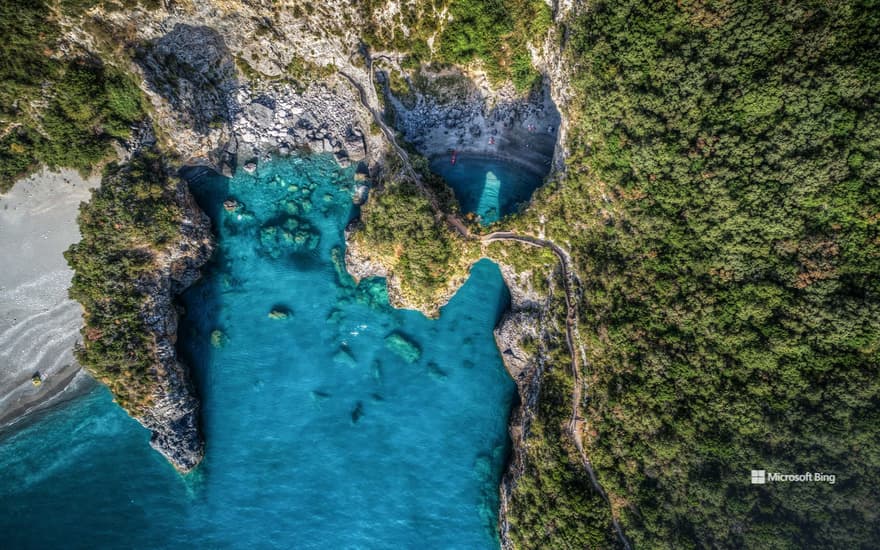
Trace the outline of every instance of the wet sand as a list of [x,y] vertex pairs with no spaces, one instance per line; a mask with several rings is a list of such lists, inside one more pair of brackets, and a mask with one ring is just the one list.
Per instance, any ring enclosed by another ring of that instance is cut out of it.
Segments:
[[[81,322],[81,309],[78,303],[68,298],[67,291],[72,275],[62,253],[80,237],[76,221],[79,203],[89,198],[89,189],[98,185],[100,180],[96,177],[85,180],[74,171],[51,172],[44,170],[17,183],[9,193],[0,196],[0,257],[5,261],[0,273],[0,429],[16,422],[29,413],[70,397],[75,393],[90,387],[89,379],[75,362],[73,352]],[[32,377],[38,372],[43,380],[39,386],[33,384]]]

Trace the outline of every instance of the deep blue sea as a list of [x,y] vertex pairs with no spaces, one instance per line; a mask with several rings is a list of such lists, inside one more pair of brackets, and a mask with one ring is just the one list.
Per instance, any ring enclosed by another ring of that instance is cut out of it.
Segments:
[[181,356],[193,366],[202,400],[207,456],[198,470],[183,478],[148,446],[149,433],[115,406],[104,387],[72,402],[0,442],[0,548],[286,548],[297,549],[398,548],[496,548],[497,488],[508,451],[506,428],[514,387],[500,360],[491,331],[510,300],[496,266],[486,261],[475,264],[469,281],[435,319],[389,307],[382,280],[365,281],[356,287],[338,267],[345,225],[352,217],[353,172],[339,169],[328,157],[305,157],[263,163],[254,176],[241,172],[233,179],[203,176],[191,183],[198,200],[215,222],[219,247],[203,278],[184,295],[179,341]]
[[484,224],[489,224],[504,216],[516,212],[521,203],[528,202],[532,194],[543,182],[542,176],[521,165],[487,157],[462,154],[458,156],[454,165],[449,155],[437,157],[431,162],[431,169],[444,178],[452,189],[463,211],[477,213]]

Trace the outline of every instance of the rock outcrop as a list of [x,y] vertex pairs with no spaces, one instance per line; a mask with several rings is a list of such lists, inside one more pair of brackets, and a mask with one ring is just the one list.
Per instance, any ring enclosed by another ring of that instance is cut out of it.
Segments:
[[534,349],[536,343],[545,337],[548,325],[554,321],[549,310],[550,297],[536,292],[532,287],[528,274],[518,273],[510,267],[502,263],[498,265],[511,296],[510,310],[505,313],[494,332],[495,340],[505,366],[517,387],[518,398],[509,418],[508,430],[512,443],[512,456],[501,481],[500,492],[499,533],[504,550],[513,548],[509,535],[510,527],[508,509],[510,497],[517,481],[523,475],[526,465],[525,451],[531,423],[537,413],[538,399],[544,367],[544,360],[541,354]]
[[196,395],[189,370],[177,357],[176,349],[178,313],[173,300],[200,277],[200,267],[210,258],[213,248],[209,217],[199,208],[184,182],[180,181],[177,187],[177,197],[184,213],[180,228],[179,239],[155,261],[160,268],[149,278],[141,282],[142,288],[148,297],[141,311],[142,318],[154,338],[156,362],[153,372],[155,380],[149,406],[143,411],[132,415],[152,433],[150,444],[181,472],[186,473],[196,466],[204,457],[204,443],[199,424],[200,403]]

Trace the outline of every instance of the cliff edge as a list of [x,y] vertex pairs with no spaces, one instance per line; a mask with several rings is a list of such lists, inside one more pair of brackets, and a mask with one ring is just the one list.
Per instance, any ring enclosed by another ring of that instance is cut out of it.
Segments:
[[149,149],[137,153],[124,166],[111,166],[90,201],[81,207],[79,221],[83,239],[68,250],[66,256],[75,273],[69,295],[83,305],[85,324],[76,354],[81,364],[113,393],[115,401],[152,433],[150,444],[182,472],[188,472],[200,462],[204,454],[204,443],[199,427],[199,403],[187,368],[178,360],[175,348],[178,318],[173,299],[200,277],[199,269],[211,255],[213,244],[208,217],[200,210],[184,182],[171,175],[159,153]]

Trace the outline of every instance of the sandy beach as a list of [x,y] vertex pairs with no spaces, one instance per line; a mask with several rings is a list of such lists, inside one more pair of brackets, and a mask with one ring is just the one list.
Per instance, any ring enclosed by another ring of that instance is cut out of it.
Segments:
[[[0,273],[0,428],[15,423],[27,414],[69,397],[89,386],[90,380],[75,362],[72,351],[81,325],[81,306],[66,295],[72,276],[62,253],[80,238],[76,220],[79,203],[89,198],[89,190],[100,183],[99,176],[85,180],[75,171],[50,172],[45,169],[18,182],[8,194],[0,196],[0,257],[5,261]],[[31,380],[38,372],[43,382],[36,386]]]

